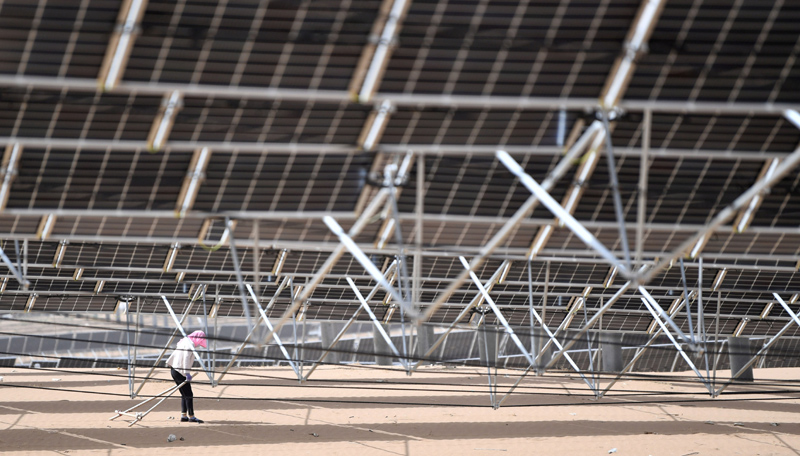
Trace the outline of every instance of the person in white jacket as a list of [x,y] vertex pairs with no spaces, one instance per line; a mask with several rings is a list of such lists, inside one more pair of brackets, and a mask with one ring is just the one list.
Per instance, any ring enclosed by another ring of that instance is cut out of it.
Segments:
[[192,375],[191,370],[195,357],[192,348],[199,346],[207,348],[205,333],[202,331],[195,331],[178,342],[176,349],[165,363],[171,368],[171,376],[177,385],[185,384],[179,388],[181,395],[181,422],[188,422],[203,423],[203,421],[194,416],[193,401],[193,394],[191,386]]

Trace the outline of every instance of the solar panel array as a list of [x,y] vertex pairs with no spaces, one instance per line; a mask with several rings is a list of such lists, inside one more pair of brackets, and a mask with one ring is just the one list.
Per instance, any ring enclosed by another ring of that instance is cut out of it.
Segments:
[[[148,312],[166,312],[157,297],[164,294],[179,312],[201,284],[221,315],[242,315],[237,268],[267,302],[285,276],[293,287],[308,285],[340,242],[322,220],[328,214],[349,230],[380,190],[385,167],[413,156],[395,194],[401,244],[383,226],[396,215],[383,203],[354,240],[379,269],[404,251],[415,304],[426,310],[464,271],[458,256],[475,257],[531,196],[493,153],[506,149],[537,182],[543,182],[561,160],[566,149],[603,113],[600,100],[614,79],[640,17],[640,0],[423,0],[409,1],[397,16],[390,13],[401,1],[115,0],[6,0],[0,6],[0,139],[8,147],[3,173],[8,198],[0,218],[2,249],[30,283],[26,288],[5,269],[0,311],[113,312],[119,300],[140,299]],[[630,250],[645,265],[656,264],[705,227],[800,145],[800,130],[782,112],[800,104],[799,5],[792,2],[683,0],[665,2],[646,46],[638,50],[610,125],[618,187]],[[788,317],[779,306],[764,315],[776,292],[788,301],[800,292],[800,174],[793,168],[763,193],[743,232],[731,218],[710,234],[700,254],[685,260],[685,284],[678,259],[645,285],[665,309],[685,290],[701,290],[707,315],[720,320],[721,334],[732,334],[744,319],[743,335],[773,335]],[[507,260],[512,260],[506,279],[493,286],[492,295],[511,324],[528,324],[530,299],[549,325],[558,326],[581,294],[591,316],[619,290],[625,278],[606,283],[612,266],[540,205],[514,229],[475,272],[485,281]],[[580,159],[549,191],[558,202],[579,189],[573,216],[620,259],[623,253],[608,157],[600,152],[596,165],[580,176]],[[308,297],[305,318],[346,320],[359,306],[345,278],[349,276],[365,291],[375,283],[359,262],[346,252]],[[644,333],[653,321],[633,287],[605,313],[600,329]],[[451,323],[479,292],[466,280],[429,319]],[[131,37],[118,84],[105,91],[98,79],[121,36]],[[387,51],[372,96],[358,98],[369,64]],[[549,225],[553,232],[528,266],[528,252],[538,232]],[[187,212],[179,210],[185,184],[195,176],[196,192]],[[268,313],[277,318],[293,303],[289,291],[282,293]],[[163,147],[153,147],[153,131],[166,116],[170,118]],[[234,222],[235,253],[223,240],[226,216]],[[132,28],[126,28],[125,13],[140,3],[144,12]],[[201,173],[195,173],[197,151],[206,148],[211,155]],[[384,314],[393,301],[380,292],[372,301]],[[280,274],[271,274],[282,250],[288,251]],[[398,29],[388,42],[382,34],[392,23]],[[12,148],[20,150],[16,166],[8,166]],[[722,269],[727,272],[720,285],[713,282]],[[684,313],[675,320],[688,329]],[[644,194],[644,217],[637,211]]]

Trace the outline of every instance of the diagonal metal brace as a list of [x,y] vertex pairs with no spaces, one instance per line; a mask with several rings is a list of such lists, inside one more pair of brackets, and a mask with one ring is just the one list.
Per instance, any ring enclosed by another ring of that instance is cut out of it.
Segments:
[[[241,354],[241,353],[259,326],[261,320],[259,319],[252,327],[247,335],[231,358],[226,366],[219,374],[216,380],[218,384],[230,369]],[[288,276],[283,279],[267,306],[269,308],[289,282],[289,278]],[[260,347],[261,343],[256,345]]]
[[383,276],[383,275],[367,256],[357,245],[344,231],[340,225],[331,216],[324,216],[323,221],[329,228],[340,240],[345,247],[373,278],[377,282],[387,290],[395,301],[400,304],[405,312],[414,318],[418,315],[418,311],[412,307],[388,281]]
[[633,275],[629,268],[623,263],[612,253],[573,216],[567,211],[540,185],[505,151],[497,151],[496,156],[521,182],[534,195],[581,240],[588,246],[596,251],[611,264],[617,267],[618,271],[626,277],[633,278]]
[[[412,373],[417,370],[418,367],[433,354],[460,322],[480,301],[482,296],[479,292],[453,321],[450,325],[439,337],[414,365],[410,368],[409,372]],[[505,268],[509,265],[510,261],[506,259],[486,283],[485,287],[489,290],[491,290],[493,286],[501,276]]]
[[261,318],[271,333],[273,339],[279,347],[281,351],[298,377],[298,379],[302,379],[302,376],[296,364],[292,359],[288,352],[263,309],[260,305],[256,296],[250,284],[245,284],[246,288],[254,302],[256,307],[260,314]]
[[381,324],[380,323],[353,281],[350,277],[346,277],[346,279],[364,309],[368,314],[375,325],[375,326],[394,354],[406,369],[408,366],[407,361],[402,356]]
[[497,319],[505,329],[515,344],[520,350],[524,357],[528,360],[529,364],[535,364],[534,359],[524,346],[503,315],[475,273],[471,270],[468,262],[463,256],[459,256],[459,259],[466,270],[468,271],[471,278],[478,289],[494,313]]
[[702,382],[712,396],[714,395],[713,388],[708,381],[699,371],[680,345],[674,337],[668,330],[664,323],[658,316],[655,309],[653,308],[648,300],[643,297],[641,299],[645,306],[654,318],[665,334],[676,348],[680,354]]

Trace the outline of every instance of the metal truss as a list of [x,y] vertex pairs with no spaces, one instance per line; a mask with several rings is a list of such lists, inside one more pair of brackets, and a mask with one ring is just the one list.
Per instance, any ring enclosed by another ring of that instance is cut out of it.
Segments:
[[[334,348],[345,334],[350,327],[365,308],[362,304],[354,313],[344,326],[335,337],[328,347],[324,347],[324,350],[319,359],[315,362],[312,365],[303,377],[301,381],[306,381],[309,377],[324,360]],[[387,280],[393,275],[396,267],[396,261],[393,261],[386,270],[383,277]],[[364,300],[368,303],[381,288],[380,284],[376,284]]]
[[[376,329],[392,351],[392,352],[398,359],[404,368],[408,369],[409,366],[407,358],[407,353],[401,354],[392,341],[390,337],[381,323],[375,315],[351,278],[347,277],[347,281],[360,303],[362,307],[368,314]],[[401,336],[405,339],[405,333]]]
[[[247,290],[254,301],[256,306],[259,311],[260,317],[250,329],[245,338],[233,354],[229,362],[218,375],[215,381],[218,384],[230,369],[241,354],[244,349],[250,342],[250,340],[259,326],[260,322],[263,320],[268,329],[272,330],[272,326],[254,293],[250,285],[246,284]],[[272,337],[279,346],[282,353],[292,368],[299,377],[300,374],[297,366],[293,361],[292,357],[288,353],[281,340],[275,333]],[[266,307],[269,309],[273,304],[281,292],[289,285],[290,277],[285,277],[276,290]]]

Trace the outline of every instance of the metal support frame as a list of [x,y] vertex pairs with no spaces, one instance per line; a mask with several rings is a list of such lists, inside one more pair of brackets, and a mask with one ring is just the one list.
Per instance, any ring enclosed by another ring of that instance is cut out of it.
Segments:
[[[634,365],[638,360],[651,345],[654,344],[663,331],[661,327],[657,326],[657,328],[648,340],[643,346],[638,347],[633,357],[620,371],[599,394],[599,397],[604,396],[623,375],[632,369]],[[672,316],[676,315],[682,310],[686,302],[681,298],[676,307],[670,311],[669,315]]]
[[424,205],[425,201],[424,196],[425,172],[425,157],[421,155],[417,156],[416,181],[416,186],[415,223],[415,247],[413,269],[413,283],[412,304],[418,308],[421,295],[422,277],[422,252],[424,221]]
[[133,397],[133,376],[132,369],[133,361],[132,363],[131,342],[130,319],[130,313],[128,307],[129,304],[127,302],[125,307],[126,325],[126,334],[127,356],[127,372],[129,389],[129,393],[132,399]]
[[524,346],[499,309],[475,273],[471,270],[468,262],[463,256],[459,256],[459,259],[464,267],[469,273],[472,280],[494,313],[497,319],[505,329],[507,333],[529,363],[534,365],[534,360],[531,355]]
[[609,121],[609,114],[607,110],[602,110],[602,117],[605,130],[606,153],[608,164],[608,168],[610,184],[613,197],[615,213],[619,226],[620,244],[622,245],[625,262],[629,270],[632,268],[630,251],[630,247],[628,241],[623,210],[622,200],[620,195],[619,184],[614,157],[612,141],[612,130]]
[[404,368],[408,369],[409,365],[407,360],[403,357],[395,346],[390,337],[386,332],[381,323],[375,315],[351,278],[347,276],[346,280],[354,292],[360,303],[363,308],[367,313],[378,331],[389,346],[393,353],[398,359]]
[[755,196],[765,191],[784,177],[800,163],[800,147],[787,156],[771,175],[766,175],[741,195],[732,203],[717,214],[705,228],[687,239],[641,276],[640,283],[647,283],[671,263],[675,259],[683,255],[691,249],[690,256],[694,257],[698,255],[713,232],[720,226],[726,223]]
[[[597,389],[593,383],[587,378],[567,352],[569,347],[563,345],[558,341],[556,336],[561,327],[554,333],[548,328],[544,321],[535,309],[531,307],[533,315],[539,323],[548,336],[549,340],[536,356],[537,361],[543,353],[545,353],[550,343],[554,343],[559,350],[558,355],[563,356],[589,387],[596,397],[599,397]],[[535,363],[531,363],[523,372],[517,380],[509,389],[506,393],[497,403],[497,407],[501,406],[513,392],[527,375],[535,366]],[[545,367],[545,369],[555,363],[557,359],[554,355],[552,360]],[[577,336],[567,344],[572,345],[578,340]]]
[[[265,150],[275,153],[303,155],[347,154],[352,155],[363,153],[360,147],[350,144],[302,143],[223,142],[215,141],[170,141],[166,146],[172,151],[190,152],[199,148],[208,148],[216,152],[236,152],[240,154],[261,154]],[[560,156],[563,152],[563,148],[552,146],[472,145],[442,145],[420,144],[409,145],[381,144],[380,153],[403,153],[413,149],[417,155],[451,156],[493,156],[498,149],[503,149],[510,153],[537,156]],[[53,148],[93,150],[133,151],[147,149],[146,141],[24,137],[18,136],[0,136],[0,145],[8,145],[17,143],[36,148]],[[761,162],[766,159],[786,157],[789,153],[777,151],[733,150],[659,148],[650,150],[650,156],[676,159],[683,158],[712,158],[716,160],[744,160]],[[641,157],[643,149],[635,147],[615,147],[614,152],[615,157]],[[243,218],[254,218],[260,211],[250,211]],[[218,217],[222,214],[230,214],[236,211],[223,211],[208,215]],[[11,208],[16,212],[27,209]],[[53,209],[52,212],[61,213],[60,209]],[[151,211],[157,215],[164,211]],[[175,213],[170,211],[172,218]],[[750,115],[754,113],[741,113]]]
[[[261,320],[259,319],[250,329],[247,335],[238,348],[232,356],[229,362],[217,376],[216,383],[219,384],[222,379],[233,365],[259,326]],[[290,280],[288,277],[284,277],[283,281],[279,285],[273,296],[267,305],[268,309],[278,297],[282,290],[286,287]],[[257,304],[260,308],[260,304]]]
[[632,278],[633,274],[629,268],[623,263],[601,243],[578,221],[553,198],[544,187],[540,185],[505,151],[498,151],[496,154],[498,159],[508,168],[510,172],[519,178],[522,183],[532,193],[558,218],[565,223],[568,228],[589,247],[595,250],[612,265],[617,267],[618,271],[626,277]]
[[789,306],[777,293],[773,293],[773,295],[792,319],[768,341],[764,343],[761,349],[737,372],[732,374],[731,378],[712,393],[715,397],[720,395],[727,387],[734,383],[736,379],[749,369],[767,350],[795,324],[800,325],[800,319],[797,314],[793,312]]
[[396,302],[400,304],[403,310],[413,316],[417,315],[417,311],[413,309],[403,296],[386,280],[378,269],[354,241],[347,235],[339,224],[331,217],[326,216],[323,220],[332,232],[338,237],[340,241],[345,247],[370,275],[377,282],[387,291]]
[[[470,262],[470,269],[477,269],[494,251],[519,225],[526,218],[531,214],[538,205],[539,201],[537,197],[531,195],[522,205],[503,225]],[[592,124],[578,141],[566,153],[542,184],[543,188],[548,191],[553,188],[558,180],[563,177],[582,151],[582,148],[601,127],[600,122]],[[447,289],[438,295],[435,301],[428,306],[421,316],[420,321],[428,321],[433,315],[461,285],[470,276],[466,270],[458,275]]]
[[264,310],[260,305],[256,296],[250,284],[246,284],[246,288],[256,307],[261,317],[271,334],[273,339],[280,349],[283,354],[298,377],[298,379],[302,379],[302,374],[284,345],[269,319]]
[[[628,281],[620,287],[615,294],[604,303],[582,328],[580,328],[574,338],[568,341],[559,352],[555,353],[553,357],[545,367],[545,369],[549,368],[555,364],[565,353],[565,351],[570,349],[582,335],[583,335],[596,323],[601,319],[602,315],[615,304],[634,283],[633,281]],[[638,271],[641,272],[642,268]]]
[[638,192],[639,190],[637,210],[636,239],[636,246],[635,261],[637,269],[642,266],[644,245],[644,229],[648,189],[649,169],[649,155],[651,138],[652,118],[652,111],[645,109],[643,121],[643,133],[639,175]]
[[[658,323],[659,319],[659,316],[664,319],[667,323],[679,336],[684,342],[691,345],[694,350],[694,341],[688,337],[686,335],[678,326],[674,321],[655,300],[652,296],[643,286],[639,286],[638,290],[642,296],[649,304],[653,310],[651,313],[656,312],[654,318]],[[684,296],[688,302],[689,295]],[[651,310],[649,306],[647,310]]]
[[[302,377],[301,381],[307,381],[310,375],[315,371],[317,367],[321,365],[326,357],[330,354],[334,347],[346,333],[360,314],[364,307],[359,307],[353,314],[351,318],[346,322],[344,326],[337,334],[331,342],[329,346],[325,348],[322,354],[318,360],[314,362],[307,372]],[[368,300],[373,296],[372,292],[366,299]],[[376,291],[379,289],[377,286],[372,290]]]
[[702,382],[712,396],[713,398],[714,392],[713,388],[711,385],[709,379],[706,379],[699,371],[672,334],[667,330],[666,326],[659,317],[659,315],[654,308],[649,300],[643,297],[641,299],[647,309],[648,309],[664,332],[676,348],[680,354]]
[[30,283],[25,277],[24,273],[20,273],[20,272],[17,268],[11,261],[3,249],[0,246],[0,257],[9,270],[13,275],[23,289],[27,289],[30,285]]
[[[281,318],[275,324],[274,329],[267,334],[266,338],[271,337],[274,332],[279,330],[297,311],[303,303],[310,297],[314,290],[322,281],[336,262],[340,259],[346,249],[344,245],[339,243],[324,264],[320,267],[316,273],[305,285],[299,295],[293,301],[291,306],[285,310]],[[359,234],[364,228],[388,195],[388,189],[382,188],[365,209],[348,232],[348,236],[353,237]]]
[[[161,296],[162,300],[167,308],[177,328],[181,333],[185,337],[189,337],[188,336],[182,326],[181,322],[177,317],[168,301],[165,296]],[[191,349],[204,372],[206,373],[212,386],[216,386],[212,372],[208,370],[202,356],[200,356],[193,344]]]
[[[441,344],[445,341],[448,336],[468,313],[472,309],[480,304],[484,299],[481,293],[478,293],[462,311],[458,315],[448,327],[422,356],[409,370],[412,373],[438,349]],[[484,286],[490,292],[501,276],[503,272],[510,262],[505,260],[488,280]]]

